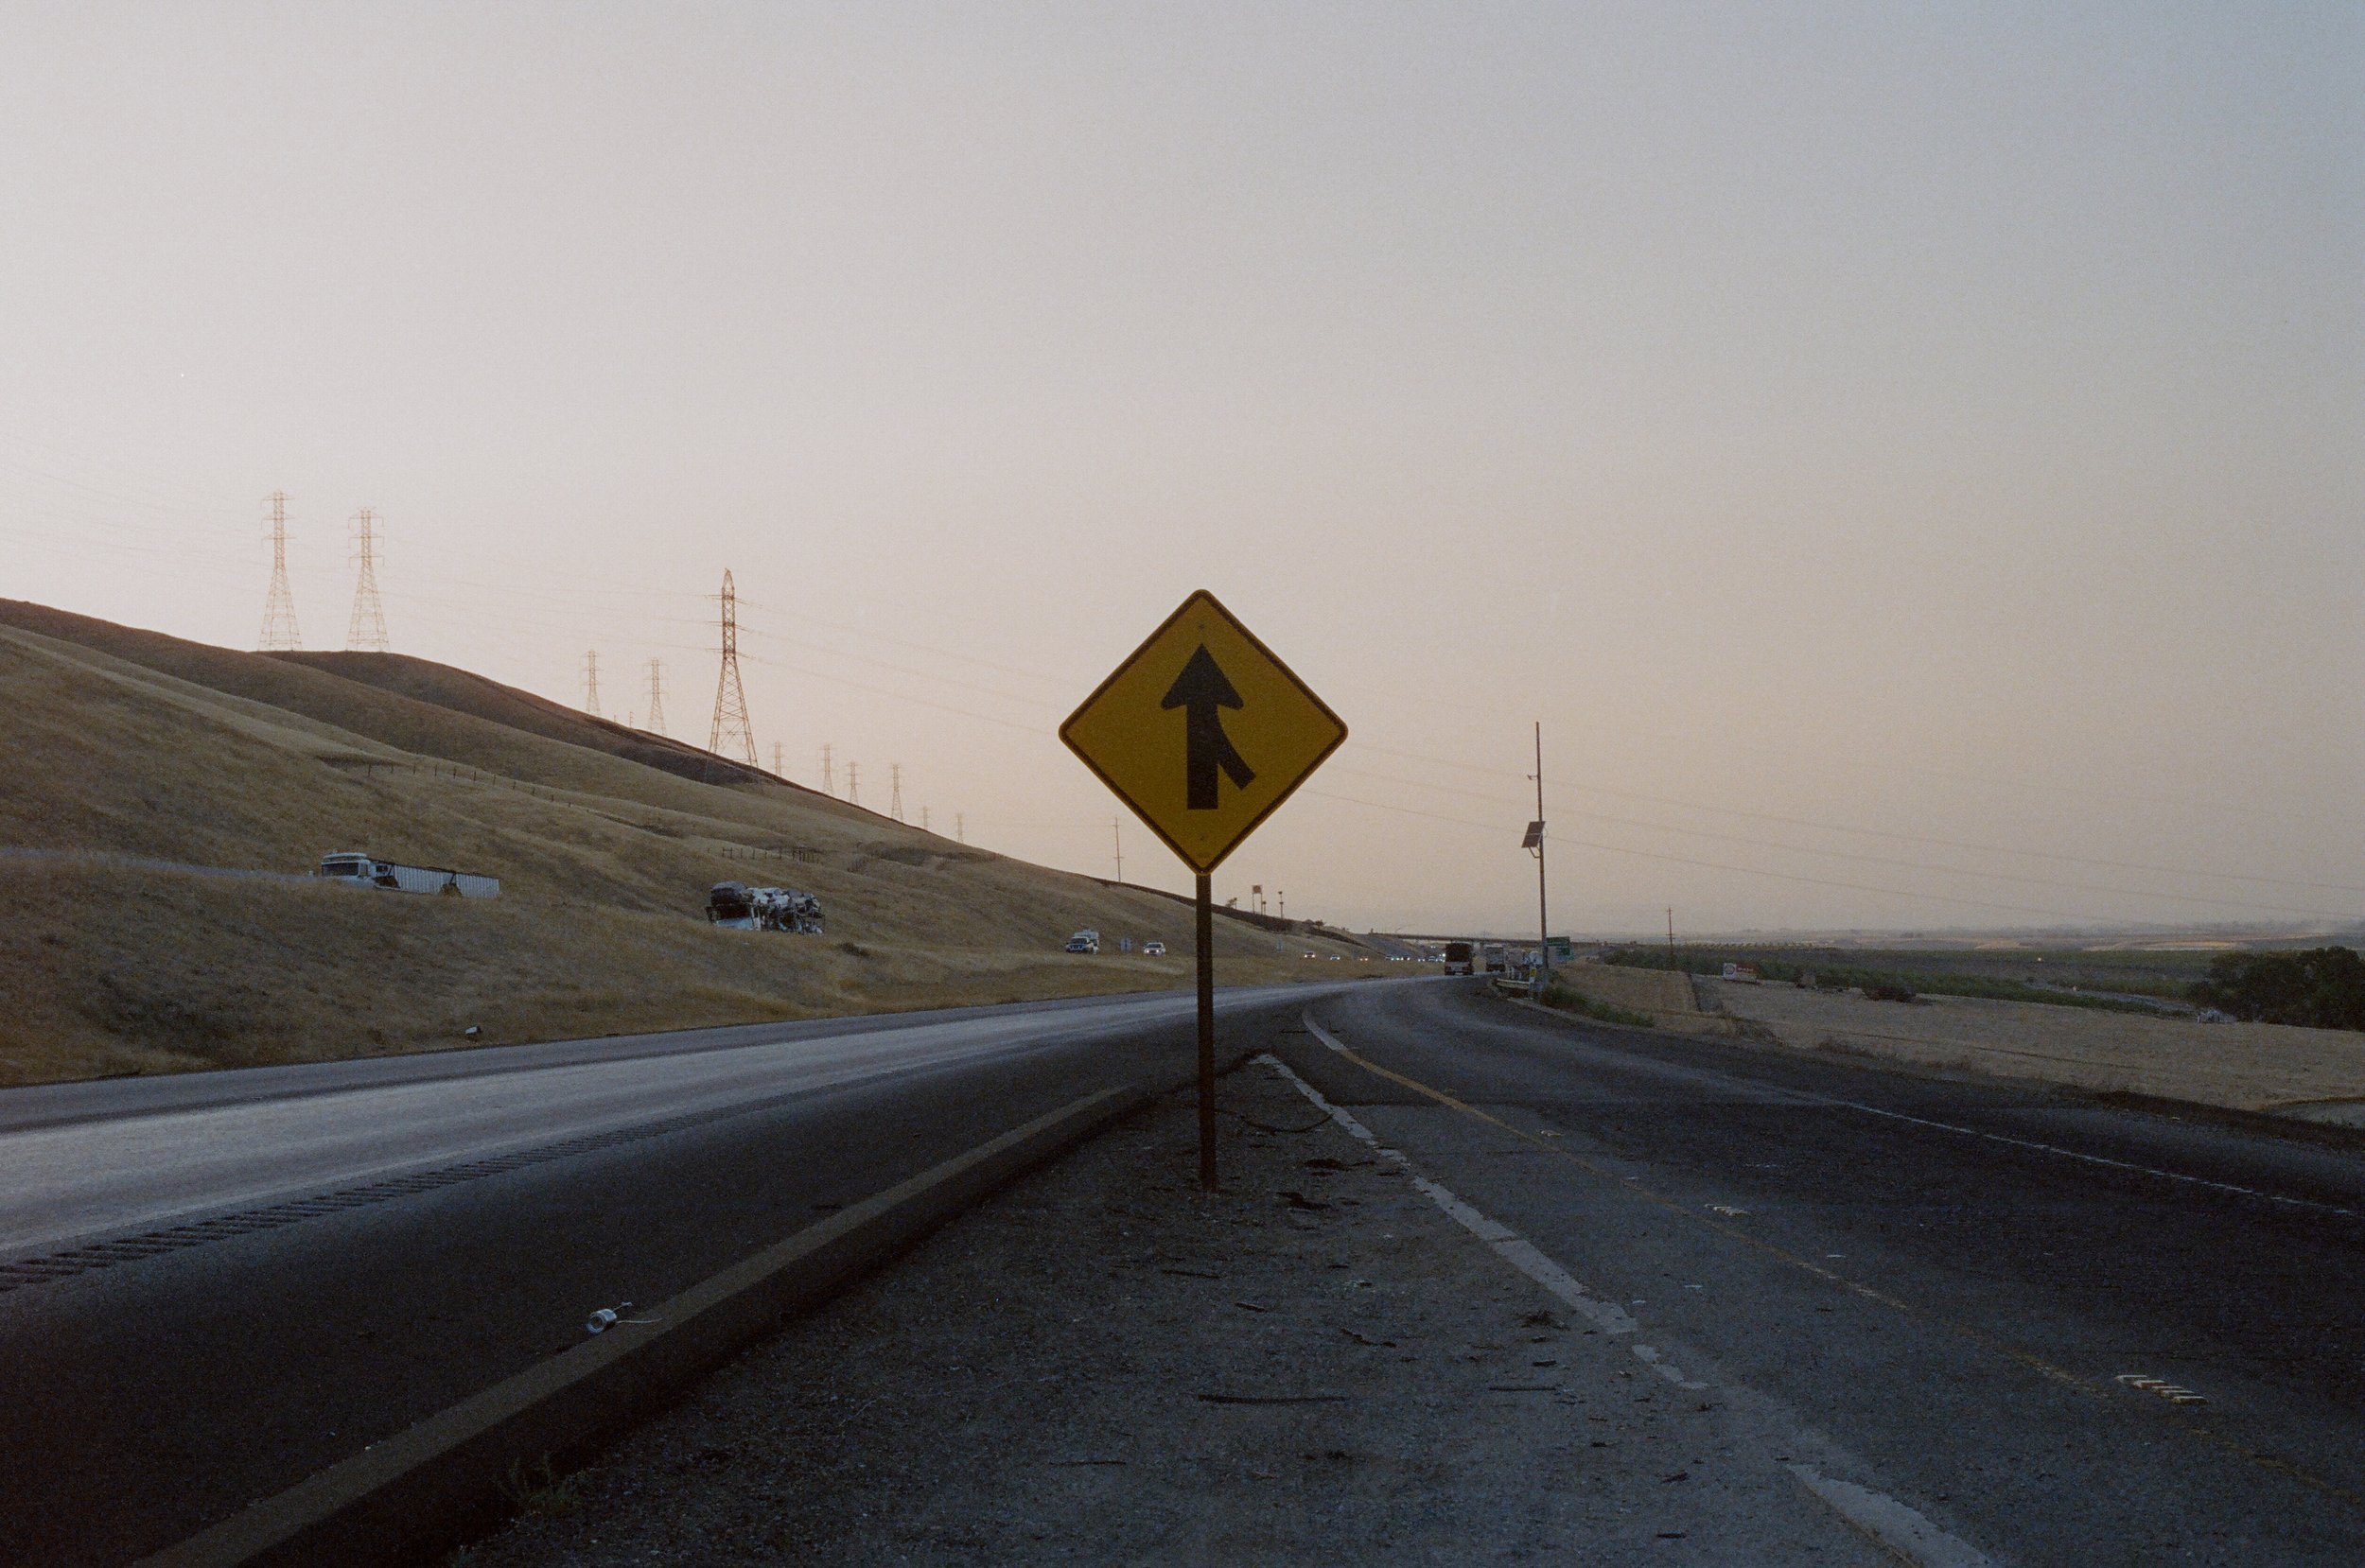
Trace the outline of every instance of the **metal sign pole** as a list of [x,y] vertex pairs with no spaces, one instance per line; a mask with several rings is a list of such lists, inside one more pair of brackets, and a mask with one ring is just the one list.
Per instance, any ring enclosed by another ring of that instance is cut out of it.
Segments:
[[1200,590],[1190,595],[1060,725],[1060,738],[1196,875],[1197,1007],[1201,1186],[1216,1190],[1214,966],[1211,872],[1347,739],[1346,724],[1212,595]]
[[1546,886],[1544,787],[1542,777],[1540,734],[1540,720],[1535,724],[1535,768],[1537,824],[1535,851],[1538,869],[1539,940],[1536,974],[1536,994],[1540,997],[1550,977],[1550,953]]
[[1200,1143],[1200,1182],[1209,1192],[1218,1189],[1216,1155],[1214,1005],[1214,967],[1212,946],[1212,898],[1210,875],[1201,872],[1196,876],[1198,1106]]

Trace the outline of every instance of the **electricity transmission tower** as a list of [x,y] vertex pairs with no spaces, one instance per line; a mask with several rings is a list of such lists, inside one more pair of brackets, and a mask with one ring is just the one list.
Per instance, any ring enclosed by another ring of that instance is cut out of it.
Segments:
[[782,757],[783,746],[780,741],[775,740],[773,747],[773,766],[772,771],[775,776],[784,777],[784,768]]
[[824,793],[834,798],[834,781],[832,764],[832,746],[829,743],[824,743],[821,748],[821,780]]
[[650,714],[647,728],[651,733],[665,734],[666,730],[661,689],[661,659],[653,656],[649,662],[650,688],[649,691]]
[[920,809],[920,825],[923,832],[930,832],[930,809],[924,804]]
[[891,787],[890,816],[899,823],[903,821],[901,789],[901,763],[890,763]]
[[302,647],[286,570],[285,560],[286,519],[284,492],[274,491],[268,498],[272,552],[272,569],[258,648],[263,651],[293,651]]
[[585,710],[592,717],[601,717],[598,690],[596,650],[586,653],[584,676],[585,680]]
[[1114,845],[1115,871],[1115,881],[1123,883],[1123,869],[1121,818],[1112,817],[1112,837]]
[[348,651],[389,652],[389,640],[375,574],[376,558],[378,542],[377,521],[373,510],[364,506],[353,517],[355,558],[359,563],[356,600],[348,636]]
[[850,804],[859,806],[858,762],[850,760],[847,771],[849,793],[847,798]]
[[748,766],[757,766],[756,751],[739,668],[737,642],[736,597],[731,572],[725,570],[721,593],[721,664],[709,751],[722,756],[727,740],[731,745],[731,755],[743,755]]
[[955,819],[955,830],[956,842],[965,845],[965,819],[963,814],[956,812]]

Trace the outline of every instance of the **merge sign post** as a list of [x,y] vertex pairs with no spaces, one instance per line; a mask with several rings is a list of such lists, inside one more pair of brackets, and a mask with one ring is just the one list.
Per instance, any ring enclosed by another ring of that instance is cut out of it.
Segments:
[[1203,590],[1193,594],[1079,706],[1060,728],[1061,740],[1196,874],[1199,1082],[1201,1184],[1215,1188],[1213,991],[1211,873],[1347,738],[1346,724],[1212,596]]

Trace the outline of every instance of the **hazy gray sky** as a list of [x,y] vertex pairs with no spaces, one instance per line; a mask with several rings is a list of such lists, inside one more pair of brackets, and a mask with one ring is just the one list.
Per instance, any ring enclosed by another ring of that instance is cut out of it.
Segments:
[[[596,648],[607,711],[645,710],[645,661],[663,658],[671,731],[704,741],[714,691],[710,594],[736,571],[758,741],[811,783],[826,740],[877,807],[900,761],[908,813],[1006,851],[1107,875],[1114,803],[1051,736],[1058,720],[1192,587],[1220,595],[1348,719],[1355,739],[1218,876],[1218,895],[1286,888],[1291,912],[1381,926],[1533,922],[1527,726],[1545,722],[1557,926],[1646,927],[1931,927],[2365,912],[2365,8],[2130,5],[11,7],[0,11],[0,593],[246,648],[267,584],[260,497],[289,493],[293,586],[307,647],[342,647],[352,593],[345,518],[377,508],[394,645],[572,702]],[[1178,866],[1129,820],[1126,875],[1187,887]]]

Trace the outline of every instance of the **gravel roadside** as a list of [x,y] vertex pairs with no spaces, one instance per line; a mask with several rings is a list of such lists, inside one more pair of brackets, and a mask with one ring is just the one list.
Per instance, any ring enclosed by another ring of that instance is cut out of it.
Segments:
[[1001,1194],[723,1370],[575,1475],[519,1489],[527,1510],[500,1533],[453,1555],[466,1568],[709,1563],[1291,1562],[1883,1563],[1895,1560],[1860,1539],[1730,1424],[1714,1393],[1673,1388],[1474,1238],[1260,1061],[1224,1080],[1223,1193],[1197,1190],[1190,1098],[1172,1096]]

